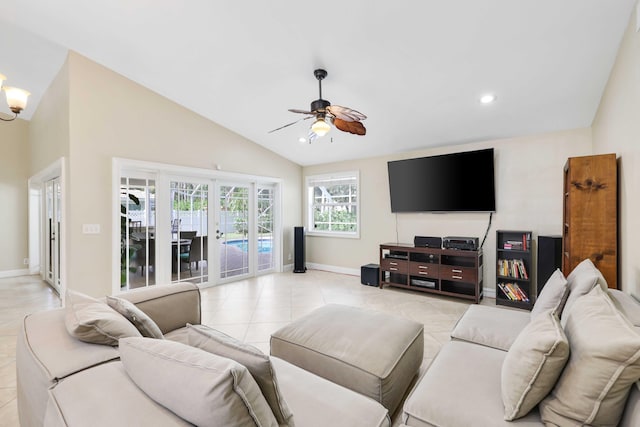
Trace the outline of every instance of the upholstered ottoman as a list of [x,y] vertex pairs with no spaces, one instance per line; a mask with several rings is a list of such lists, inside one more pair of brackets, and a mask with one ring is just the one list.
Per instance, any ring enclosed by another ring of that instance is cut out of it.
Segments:
[[315,374],[374,399],[384,405],[392,415],[408,388],[412,380],[417,374],[423,358],[424,344],[423,325],[403,318],[375,311],[341,305],[331,304],[318,309],[280,329],[271,335],[271,355],[276,356]]

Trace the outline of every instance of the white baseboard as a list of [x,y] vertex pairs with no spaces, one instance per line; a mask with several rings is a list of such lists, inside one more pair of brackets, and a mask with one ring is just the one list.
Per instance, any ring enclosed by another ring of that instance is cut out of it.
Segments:
[[21,269],[19,270],[12,270],[0,271],[0,278],[6,278],[22,276],[30,275],[30,273],[29,269]]
[[483,288],[483,296],[486,297],[490,298],[494,298],[496,297],[496,293],[495,288]]
[[360,269],[354,269],[350,268],[327,265],[314,263],[307,263],[306,265],[308,269],[311,269],[331,272],[343,274],[356,276],[360,276]]
[[292,272],[294,268],[294,264],[285,264],[287,265],[283,265],[283,272]]

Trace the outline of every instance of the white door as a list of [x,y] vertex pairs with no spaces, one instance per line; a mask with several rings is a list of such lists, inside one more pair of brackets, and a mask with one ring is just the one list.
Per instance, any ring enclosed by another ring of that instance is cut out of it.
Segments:
[[208,263],[209,255],[208,243],[209,239],[209,197],[210,181],[193,178],[186,177],[171,180],[170,185],[171,220],[171,248],[166,250],[171,253],[171,282],[174,283],[186,281],[194,283],[205,283],[209,281],[209,267]]
[[45,206],[46,218],[45,231],[46,235],[45,262],[45,280],[55,289],[60,293],[61,292],[60,273],[60,252],[61,230],[61,217],[62,207],[60,178],[58,177],[45,182]]
[[215,223],[216,227],[215,236],[217,243],[216,248],[219,255],[219,281],[242,278],[252,273],[251,264],[253,260],[251,254],[254,253],[256,244],[253,230],[254,222],[251,214],[253,201],[251,184],[246,183],[216,182],[216,202]]

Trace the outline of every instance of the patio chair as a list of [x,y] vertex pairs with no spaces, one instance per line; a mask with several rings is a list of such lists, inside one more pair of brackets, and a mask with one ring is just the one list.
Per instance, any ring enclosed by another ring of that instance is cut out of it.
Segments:
[[[155,239],[144,239],[138,241],[139,249],[136,250],[135,259],[136,264],[141,267],[141,271],[140,275],[144,277],[145,266],[154,267],[155,261]],[[148,259],[146,249],[147,245],[149,249],[148,252]]]
[[182,219],[172,219],[171,224],[171,228],[172,238],[177,238],[177,234],[180,226],[181,220]]
[[181,254],[181,262],[187,264],[187,266],[191,276],[192,276],[192,266],[195,262],[195,270],[198,270],[200,261],[208,261],[208,236],[194,236],[191,241],[188,253]]

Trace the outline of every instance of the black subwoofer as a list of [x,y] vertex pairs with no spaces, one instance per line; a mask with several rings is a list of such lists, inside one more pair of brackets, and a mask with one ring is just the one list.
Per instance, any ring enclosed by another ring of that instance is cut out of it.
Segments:
[[548,279],[557,268],[561,268],[562,260],[562,236],[545,236],[539,235],[538,240],[537,278],[537,294],[539,295]]

